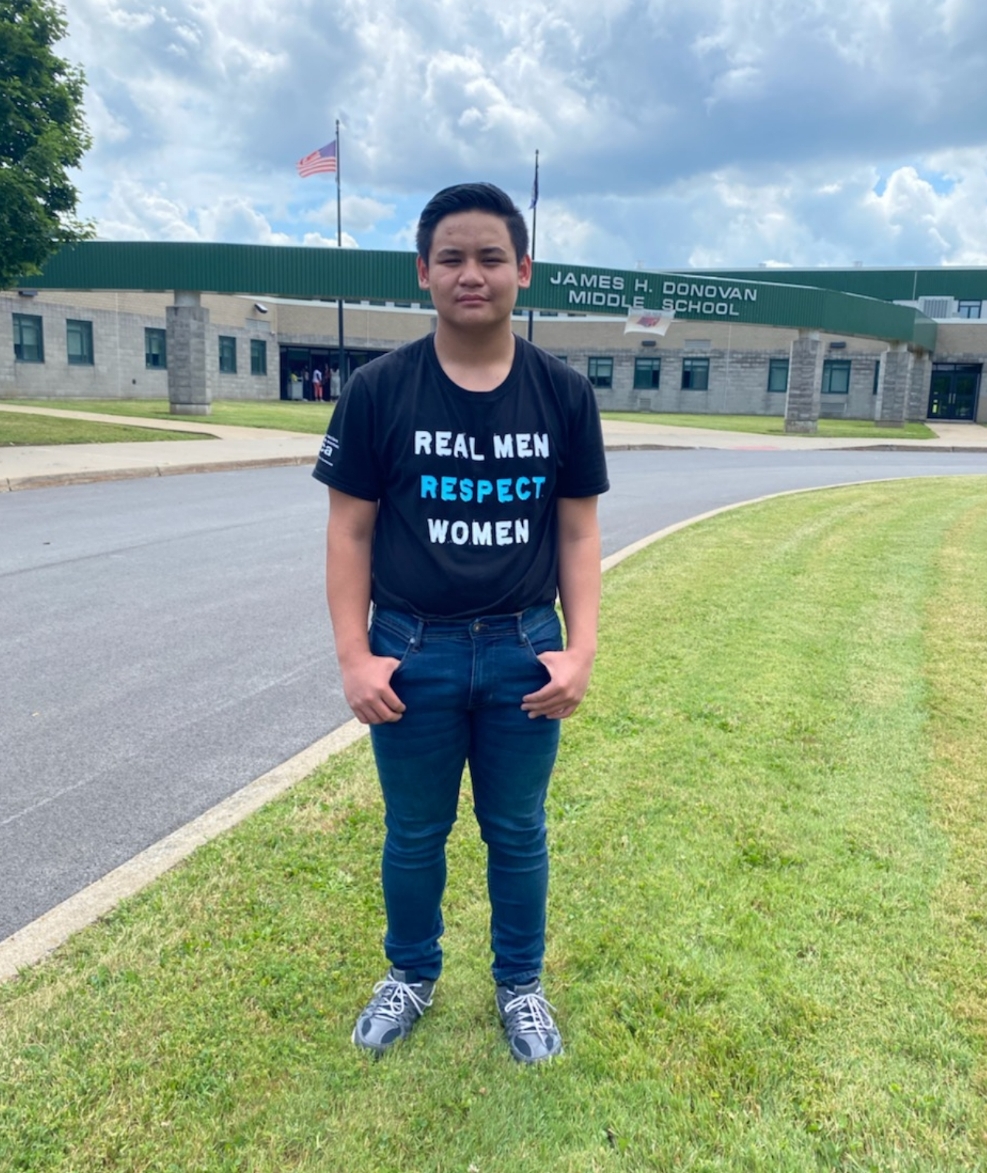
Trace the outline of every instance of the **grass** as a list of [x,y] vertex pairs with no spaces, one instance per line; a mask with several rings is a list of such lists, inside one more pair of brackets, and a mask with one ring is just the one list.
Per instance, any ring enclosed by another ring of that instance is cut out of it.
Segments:
[[[627,412],[602,412],[603,419],[742,432],[763,435],[784,435],[784,418],[776,416],[760,416]],[[856,438],[879,439],[890,442],[900,439],[934,439],[936,433],[923,423],[906,423],[903,427],[893,428],[878,427],[872,420],[819,419],[817,435],[828,438]]]
[[[211,415],[199,421],[229,425],[268,428],[323,435],[333,408],[327,403],[274,401],[268,402],[213,401]],[[779,417],[755,416],[602,412],[603,418],[641,423],[662,424],[766,435],[784,435],[784,420]],[[59,400],[19,400],[33,406],[147,418],[172,419],[167,400]],[[818,424],[818,436],[834,438],[865,438],[893,442],[899,439],[935,439],[935,432],[924,424],[910,423],[901,428],[879,428],[871,421],[821,419]]]
[[93,422],[85,419],[74,420],[66,418],[5,411],[0,413],[0,447],[99,443],[214,439],[206,433],[185,432]]
[[[332,406],[326,402],[318,403],[310,401],[247,401],[213,400],[211,414],[206,417],[196,417],[196,422],[235,426],[265,428],[320,435],[324,433],[332,413]],[[175,420],[167,400],[88,400],[19,400],[35,407],[56,407],[60,410],[69,410],[146,418]]]
[[674,534],[607,574],[601,650],[591,695],[568,727],[550,801],[553,879],[546,981],[564,1027],[567,1056],[533,1071],[510,1062],[494,1017],[486,954],[487,915],[481,850],[467,804],[450,846],[446,970],[433,1008],[411,1039],[379,1063],[349,1045],[353,1018],[381,971],[380,810],[366,741],[331,761],[293,790],[0,991],[0,1170],[406,1171],[798,1171],[815,1170],[946,1171],[987,1169],[987,729],[983,717],[987,685],[987,482],[976,477],[852,487],[764,502]]

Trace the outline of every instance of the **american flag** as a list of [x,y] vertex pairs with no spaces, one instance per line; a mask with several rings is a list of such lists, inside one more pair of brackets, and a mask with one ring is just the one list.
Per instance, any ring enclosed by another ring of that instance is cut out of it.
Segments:
[[299,176],[306,177],[320,173],[335,173],[337,169],[336,142],[333,141],[301,159],[296,165]]

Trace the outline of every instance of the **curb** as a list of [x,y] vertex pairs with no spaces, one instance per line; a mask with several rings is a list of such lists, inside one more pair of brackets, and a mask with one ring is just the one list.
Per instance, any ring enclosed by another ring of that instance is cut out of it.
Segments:
[[241,470],[255,468],[308,465],[314,465],[316,456],[295,456],[271,457],[173,465],[164,465],[71,473],[58,473],[0,479],[0,492],[15,491],[110,481]]
[[369,729],[354,718],[340,727],[137,855],[0,942],[0,983],[16,977],[20,969],[38,963],[75,933],[109,913],[124,899],[134,895],[192,853],[290,788],[330,757],[365,737]]
[[606,451],[684,451],[791,452],[811,451],[816,452],[902,452],[977,454],[987,454],[987,445],[977,446],[964,446],[933,444],[921,441],[915,441],[909,444],[903,443],[895,444],[875,443],[840,445],[806,448],[783,447],[770,444],[758,444],[722,446],[709,446],[698,443],[694,444],[622,443],[617,442],[604,444]]
[[889,452],[943,452],[955,454],[987,454],[987,446],[971,446],[939,445],[929,448],[924,448],[917,446],[923,442],[916,442],[912,445],[896,444],[881,444],[853,447],[827,449],[831,451],[866,451]]
[[[316,455],[300,455],[152,466],[0,478],[0,493],[110,481],[244,470],[271,467],[315,465]],[[937,445],[926,447],[921,441],[910,444],[877,444],[838,446],[811,449],[815,451],[848,452],[909,452],[987,455],[987,446],[953,446]],[[605,451],[754,451],[791,452],[800,450],[766,445],[739,446],[727,448],[706,446],[702,444],[623,443],[615,442],[605,444]]]

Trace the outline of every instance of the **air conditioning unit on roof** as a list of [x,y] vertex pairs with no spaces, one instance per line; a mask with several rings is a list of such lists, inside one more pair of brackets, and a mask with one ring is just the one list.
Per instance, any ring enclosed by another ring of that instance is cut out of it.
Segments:
[[938,320],[948,319],[956,316],[956,300],[950,297],[933,297],[929,298],[921,298],[919,304],[922,313],[931,318]]

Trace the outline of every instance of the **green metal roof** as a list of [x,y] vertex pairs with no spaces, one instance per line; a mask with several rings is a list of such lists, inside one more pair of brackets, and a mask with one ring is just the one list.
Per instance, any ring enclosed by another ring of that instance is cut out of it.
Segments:
[[82,289],[175,290],[307,298],[337,298],[421,301],[424,295],[418,286],[413,254],[367,250],[221,244],[128,242],[86,242],[63,249],[48,261],[41,276],[23,279],[21,285],[36,288]]
[[692,321],[719,321],[818,330],[823,332],[907,342],[931,351],[935,348],[936,322],[914,309],[875,298],[806,284],[751,279],[731,273],[722,276],[672,272],[630,271],[537,263],[530,290],[521,292],[519,306],[574,312],[625,314],[634,307],[674,310],[676,318]]
[[[674,310],[677,318],[692,321],[719,321],[809,329],[912,343],[932,351],[936,336],[936,323],[913,309],[891,302],[938,295],[987,299],[987,270],[787,270],[725,271],[705,275],[535,263],[531,288],[521,293],[519,308],[625,316],[632,307]],[[21,287],[88,290],[99,289],[160,291],[177,290],[305,298],[429,303],[428,294],[419,289],[413,253],[342,249],[196,243],[86,242],[62,250],[48,261],[42,275],[21,281]]]
[[836,290],[889,301],[915,301],[925,297],[949,296],[961,300],[987,301],[987,267],[964,268],[949,266],[930,268],[900,268],[878,269],[861,268],[839,269],[799,269],[713,270],[717,276],[759,281],[768,280],[773,283],[807,285]]

